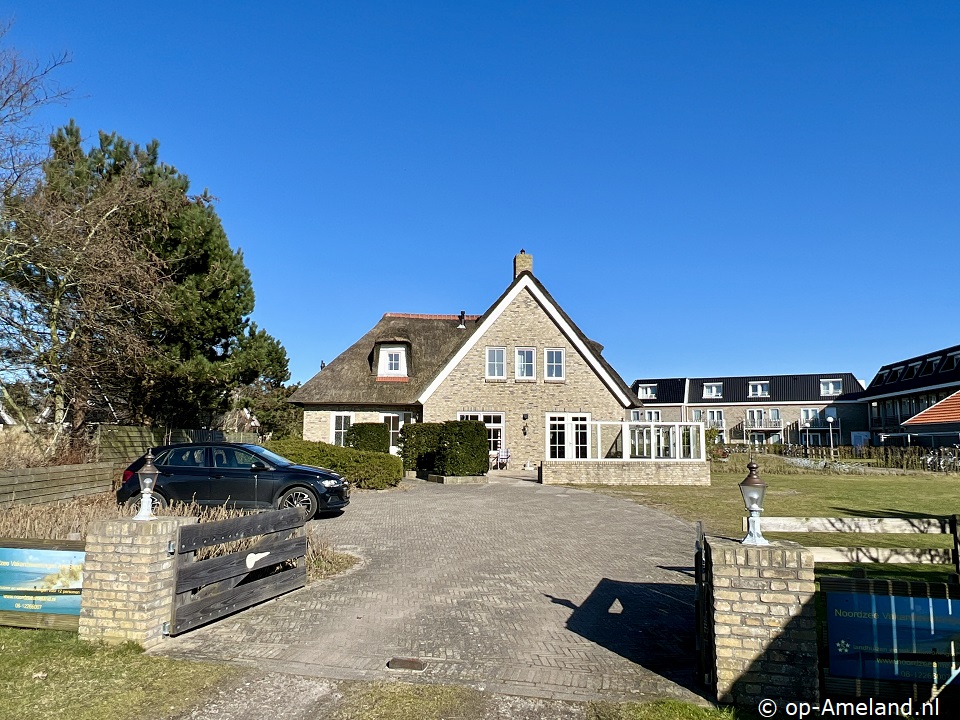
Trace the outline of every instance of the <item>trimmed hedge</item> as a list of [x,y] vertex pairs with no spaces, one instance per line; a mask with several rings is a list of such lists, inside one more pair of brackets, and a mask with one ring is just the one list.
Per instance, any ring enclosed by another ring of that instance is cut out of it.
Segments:
[[406,424],[401,428],[398,442],[404,470],[414,470],[428,473],[434,471],[436,466],[436,458],[442,435],[443,425],[439,423],[416,423],[414,424]]
[[353,423],[346,432],[344,438],[345,445],[358,450],[383,453],[389,453],[390,447],[390,431],[386,423]]
[[467,421],[447,421],[443,423],[441,439],[436,459],[436,470],[438,474],[452,476],[484,475],[489,469],[489,444],[487,430],[483,422],[469,420]]
[[326,468],[341,474],[356,487],[368,489],[383,489],[399,484],[403,474],[401,458],[388,454],[364,451],[317,442],[289,438],[268,442],[266,447],[296,463]]

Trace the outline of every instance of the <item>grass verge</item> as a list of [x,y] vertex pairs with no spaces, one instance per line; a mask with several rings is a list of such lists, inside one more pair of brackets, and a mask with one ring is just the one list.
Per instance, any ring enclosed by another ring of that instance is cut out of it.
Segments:
[[[944,516],[960,512],[960,481],[957,477],[922,473],[898,475],[853,475],[800,472],[788,474],[766,473],[764,463],[781,470],[782,458],[757,457],[761,478],[768,484],[764,504],[765,516],[836,517],[902,517]],[[738,486],[747,473],[720,472],[715,465],[710,487],[675,486],[589,486],[592,490],[624,498],[661,510],[686,521],[703,521],[706,533],[740,539],[744,534],[740,524],[745,512]],[[941,534],[776,533],[763,532],[770,539],[789,540],[810,546],[861,546],[947,548],[952,547],[952,537]],[[928,581],[946,581],[952,567],[924,565],[875,566],[861,565],[874,578],[885,572]]]
[[484,693],[468,687],[400,682],[379,682],[375,683],[352,683],[341,685],[342,701],[332,720],[485,720],[508,717],[514,720],[538,720],[542,717],[560,717],[581,720],[736,720],[738,716],[732,710],[707,708],[673,700],[665,700],[649,703],[630,702],[622,703],[604,702],[577,703],[566,701],[550,701]]
[[594,702],[589,704],[587,716],[588,720],[736,720],[737,714],[731,709],[722,709],[706,708],[672,700],[666,700],[650,703],[640,703],[632,702],[624,703]]
[[162,718],[177,714],[194,704],[212,687],[239,671],[225,666],[184,662],[144,655],[139,646],[132,644],[109,646],[81,641],[75,633],[45,630],[25,630],[0,627],[0,720],[46,720],[55,716],[75,720],[131,720],[144,717]]

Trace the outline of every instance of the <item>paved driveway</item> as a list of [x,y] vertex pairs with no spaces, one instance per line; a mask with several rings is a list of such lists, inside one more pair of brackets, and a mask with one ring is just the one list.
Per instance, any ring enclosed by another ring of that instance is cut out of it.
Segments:
[[[694,699],[693,529],[685,523],[645,507],[587,491],[540,485],[502,475],[486,485],[441,485],[409,480],[393,492],[357,492],[344,515],[311,523],[312,531],[363,558],[362,564],[344,576],[313,585],[164,643],[156,652],[177,656],[238,662],[266,670],[346,680],[416,677],[426,681],[468,684],[494,692],[566,699],[668,696]],[[419,657],[428,663],[423,673],[387,670],[386,663],[393,656]]]

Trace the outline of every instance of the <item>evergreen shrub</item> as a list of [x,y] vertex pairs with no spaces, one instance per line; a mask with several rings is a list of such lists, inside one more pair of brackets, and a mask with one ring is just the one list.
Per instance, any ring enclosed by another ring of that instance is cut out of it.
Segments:
[[443,427],[442,423],[417,423],[413,424],[405,424],[400,431],[399,446],[404,470],[412,470],[429,473],[436,471],[436,458],[439,450]]
[[469,420],[467,421],[447,421],[443,423],[442,435],[436,460],[436,470],[438,474],[452,476],[484,475],[489,468],[489,444],[487,430],[483,422]]
[[266,443],[267,449],[277,453],[296,463],[326,468],[341,474],[356,487],[367,489],[383,489],[399,484],[403,474],[402,462],[399,457],[384,453],[372,452],[337,446],[326,443],[287,438]]
[[354,449],[372,452],[389,453],[390,445],[390,432],[387,423],[353,423],[346,432],[344,438],[345,445]]

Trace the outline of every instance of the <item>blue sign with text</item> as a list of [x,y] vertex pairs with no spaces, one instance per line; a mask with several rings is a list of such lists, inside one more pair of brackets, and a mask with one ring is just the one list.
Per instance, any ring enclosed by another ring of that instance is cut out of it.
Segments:
[[79,615],[80,609],[83,564],[86,553],[81,551],[10,548],[0,548],[0,611]]
[[960,650],[960,601],[949,599],[837,592],[826,592],[830,676],[837,677],[942,683],[951,675],[951,661]]

